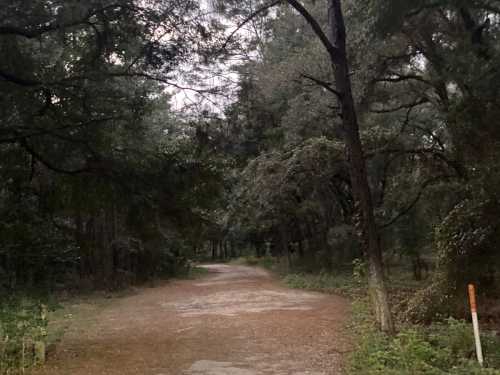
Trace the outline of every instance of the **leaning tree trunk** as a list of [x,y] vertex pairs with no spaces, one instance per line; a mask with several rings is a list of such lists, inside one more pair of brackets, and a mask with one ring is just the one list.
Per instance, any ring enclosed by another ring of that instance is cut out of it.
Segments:
[[382,331],[392,333],[394,329],[383,272],[382,256],[377,225],[375,220],[371,192],[367,176],[366,165],[359,130],[359,126],[353,96],[346,50],[346,32],[340,0],[329,0],[329,10],[330,41],[336,49],[335,53],[331,55],[337,92],[340,103],[344,138],[348,155],[350,177],[354,196],[356,200],[361,217],[362,232],[369,269],[369,287],[370,295],[376,314],[377,320]]

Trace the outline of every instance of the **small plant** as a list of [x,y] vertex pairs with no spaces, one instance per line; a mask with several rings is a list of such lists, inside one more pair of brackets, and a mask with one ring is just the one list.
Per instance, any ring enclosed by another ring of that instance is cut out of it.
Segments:
[[353,278],[356,283],[360,285],[364,285],[366,278],[366,263],[361,259],[357,258],[352,261],[353,271]]

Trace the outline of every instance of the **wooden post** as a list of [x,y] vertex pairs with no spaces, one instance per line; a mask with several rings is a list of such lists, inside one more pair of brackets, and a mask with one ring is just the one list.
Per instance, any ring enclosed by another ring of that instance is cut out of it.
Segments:
[[468,288],[470,305],[473,325],[474,334],[476,350],[477,360],[482,367],[484,362],[480,337],[478,320],[477,309],[476,297],[475,288],[473,284],[469,284]]

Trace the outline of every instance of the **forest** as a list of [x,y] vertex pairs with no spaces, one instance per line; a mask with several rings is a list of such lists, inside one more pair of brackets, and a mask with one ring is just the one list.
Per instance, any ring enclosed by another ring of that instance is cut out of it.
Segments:
[[[0,8],[0,374],[15,374],[45,358],[48,318],[60,295],[74,296],[101,291],[114,292],[191,274],[203,262],[238,262],[270,269],[292,287],[347,295],[353,302],[351,317],[353,349],[346,360],[348,374],[500,374],[500,101],[500,2],[496,0],[80,0],[5,0]],[[477,365],[467,292],[469,283],[476,286],[485,364]]]

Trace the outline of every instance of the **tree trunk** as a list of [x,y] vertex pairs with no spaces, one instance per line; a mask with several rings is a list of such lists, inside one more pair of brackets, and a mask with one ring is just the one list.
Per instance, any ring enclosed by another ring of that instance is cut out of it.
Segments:
[[229,241],[230,249],[230,253],[232,258],[236,258],[237,256],[235,249],[233,240],[231,240]]
[[288,269],[289,271],[292,267],[292,260],[291,253],[289,247],[289,242],[288,238],[289,238],[287,230],[285,226],[284,225],[280,225],[280,236],[282,253],[286,254],[287,259]]
[[329,19],[330,33],[329,37],[330,41],[336,49],[336,53],[331,55],[337,92],[340,103],[344,138],[348,155],[349,172],[354,196],[360,213],[363,238],[369,269],[369,288],[371,300],[376,313],[377,320],[382,331],[390,333],[394,332],[394,326],[389,306],[388,296],[385,284],[383,272],[382,254],[379,241],[378,230],[375,220],[371,192],[368,180],[362,142],[360,138],[359,127],[353,96],[346,50],[346,32],[340,0],[329,0]]
[[222,241],[220,240],[217,241],[217,246],[219,255],[219,259],[221,260],[225,260],[225,256]]
[[299,256],[302,260],[304,257],[304,250],[303,245],[303,241],[302,239],[298,241],[298,250]]

